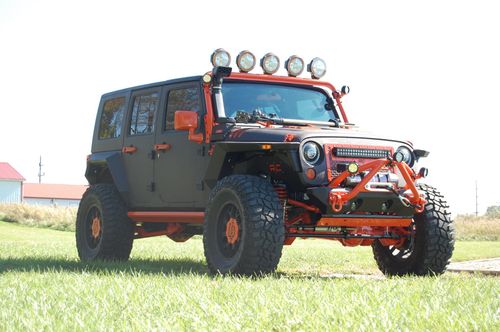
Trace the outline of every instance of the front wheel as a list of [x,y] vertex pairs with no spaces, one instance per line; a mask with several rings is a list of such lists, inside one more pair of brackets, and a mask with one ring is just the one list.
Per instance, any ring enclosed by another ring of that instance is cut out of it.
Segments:
[[211,273],[253,275],[273,272],[276,268],[280,259],[284,240],[284,231],[283,208],[274,189],[270,183],[264,179],[256,176],[233,175],[220,180],[210,194],[208,205],[205,214],[205,224],[203,238],[204,250],[208,266]]
[[375,241],[372,246],[374,257],[380,270],[385,274],[390,276],[397,275],[426,275],[441,274],[445,272],[451,258],[454,248],[455,239],[454,224],[448,211],[448,206],[444,198],[435,188],[423,184],[418,186],[420,190],[424,191],[427,203],[423,212],[415,215],[410,230],[411,235],[402,246],[383,246],[379,240]]

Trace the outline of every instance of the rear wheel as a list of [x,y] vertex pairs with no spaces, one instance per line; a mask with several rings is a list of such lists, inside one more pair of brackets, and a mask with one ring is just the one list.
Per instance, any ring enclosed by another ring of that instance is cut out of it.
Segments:
[[84,194],[80,203],[77,215],[76,228],[76,241],[78,253],[81,260],[88,261],[100,259],[109,260],[126,260],[129,258],[133,242],[133,226],[131,221],[128,217],[126,207],[113,185],[107,184],[99,184],[90,186]]
[[425,185],[419,185],[419,189],[425,192],[427,202],[423,212],[415,215],[410,229],[411,235],[409,239],[400,247],[390,246],[383,246],[380,241],[375,241],[372,246],[375,259],[380,270],[387,275],[405,275],[409,274],[418,275],[424,275],[441,274],[445,272],[451,258],[454,249],[455,235],[453,222],[448,211],[448,206],[444,198],[435,188]]
[[249,275],[268,273],[275,270],[280,259],[284,240],[284,230],[283,209],[271,183],[259,177],[253,176],[234,175],[226,177],[219,181],[211,193],[205,215],[205,223],[203,240],[205,255],[210,272],[224,274],[231,273]]

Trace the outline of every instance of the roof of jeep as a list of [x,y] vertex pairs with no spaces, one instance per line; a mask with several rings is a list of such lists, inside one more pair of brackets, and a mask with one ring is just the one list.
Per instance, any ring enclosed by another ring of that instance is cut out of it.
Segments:
[[198,75],[199,76],[193,76],[174,79],[152,83],[136,86],[118,90],[106,93],[102,95],[102,97],[106,97],[112,95],[121,93],[130,92],[135,90],[139,90],[143,89],[152,88],[159,86],[170,84],[186,83],[187,82],[200,81],[202,76]]

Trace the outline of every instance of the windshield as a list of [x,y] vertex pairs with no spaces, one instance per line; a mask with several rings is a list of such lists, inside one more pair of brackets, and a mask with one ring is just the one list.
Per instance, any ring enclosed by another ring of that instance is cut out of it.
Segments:
[[334,110],[333,101],[325,92],[317,89],[305,88],[272,84],[229,82],[226,81],[222,86],[222,91],[226,116],[235,118],[238,112],[245,112],[251,114],[255,111],[261,111],[266,117],[273,118],[291,119],[327,122],[338,119]]

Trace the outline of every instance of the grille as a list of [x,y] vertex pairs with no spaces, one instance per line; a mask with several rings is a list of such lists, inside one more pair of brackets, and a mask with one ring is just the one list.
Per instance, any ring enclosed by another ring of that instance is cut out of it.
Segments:
[[376,149],[354,148],[349,148],[337,147],[333,149],[333,155],[337,157],[344,158],[353,158],[374,159],[387,158],[390,154],[390,150],[380,149]]

